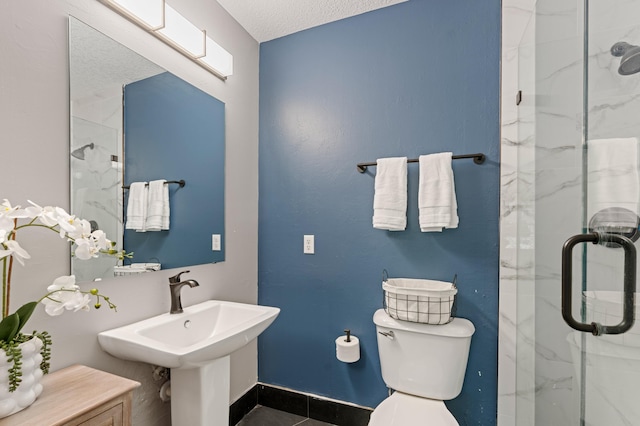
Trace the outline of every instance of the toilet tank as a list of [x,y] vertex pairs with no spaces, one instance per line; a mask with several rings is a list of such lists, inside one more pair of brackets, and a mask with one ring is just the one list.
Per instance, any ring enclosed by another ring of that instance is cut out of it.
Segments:
[[467,364],[471,338],[475,330],[471,321],[461,318],[455,318],[445,325],[432,325],[396,320],[388,316],[382,308],[374,314],[374,321],[376,325],[379,354],[383,379],[388,387],[401,392],[432,399],[441,400],[453,399],[461,392]]

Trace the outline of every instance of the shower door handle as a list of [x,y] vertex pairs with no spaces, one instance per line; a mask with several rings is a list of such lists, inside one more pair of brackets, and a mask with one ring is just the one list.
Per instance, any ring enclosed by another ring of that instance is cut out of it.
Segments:
[[[562,251],[562,316],[566,323],[575,330],[586,332],[590,332],[595,335],[610,334],[621,334],[627,331],[633,326],[635,318],[636,264],[636,250],[632,241],[628,238],[618,234],[600,233],[589,233],[572,236],[564,243]],[[576,321],[572,314],[572,250],[578,244],[587,242],[597,244],[601,242],[614,243],[623,247],[625,253],[624,264],[623,303],[623,314],[622,321],[616,325],[608,326],[593,322],[589,324]]]

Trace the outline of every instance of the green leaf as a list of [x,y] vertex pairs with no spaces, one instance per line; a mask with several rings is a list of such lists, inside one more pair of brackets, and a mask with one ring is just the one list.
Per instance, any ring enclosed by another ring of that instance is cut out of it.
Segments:
[[27,303],[18,309],[16,312],[19,318],[19,323],[17,331],[16,329],[16,334],[19,333],[30,318],[34,311],[38,303],[39,302],[34,301]]
[[6,317],[0,321],[0,340],[7,342],[11,341],[14,338],[18,331],[20,323],[19,315],[15,313]]

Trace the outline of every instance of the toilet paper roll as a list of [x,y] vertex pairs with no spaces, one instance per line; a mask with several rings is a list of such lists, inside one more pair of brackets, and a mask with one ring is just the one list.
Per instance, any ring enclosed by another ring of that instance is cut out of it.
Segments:
[[348,363],[352,363],[358,361],[360,357],[360,351],[359,340],[356,336],[351,336],[349,342],[346,341],[346,336],[342,335],[335,340],[336,346],[336,355],[338,360]]

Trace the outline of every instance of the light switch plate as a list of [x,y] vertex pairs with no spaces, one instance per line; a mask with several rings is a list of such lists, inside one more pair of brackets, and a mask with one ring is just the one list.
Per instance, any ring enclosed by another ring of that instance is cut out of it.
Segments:
[[212,234],[212,250],[215,251],[221,251],[221,235],[219,234]]

